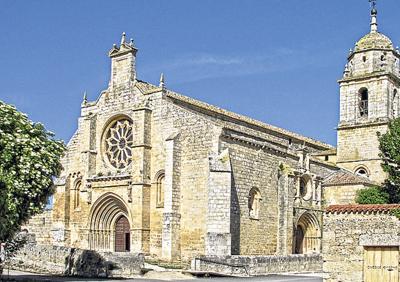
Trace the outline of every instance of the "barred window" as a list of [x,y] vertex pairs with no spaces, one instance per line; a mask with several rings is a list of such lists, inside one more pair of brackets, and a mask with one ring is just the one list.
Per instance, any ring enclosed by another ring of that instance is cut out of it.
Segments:
[[369,96],[368,89],[366,88],[361,88],[359,92],[359,113],[360,117],[367,117],[368,115],[368,100]]

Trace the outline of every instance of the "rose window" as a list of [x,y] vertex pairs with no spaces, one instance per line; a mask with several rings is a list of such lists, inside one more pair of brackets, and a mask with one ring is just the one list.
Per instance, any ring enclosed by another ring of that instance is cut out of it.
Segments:
[[109,161],[112,166],[119,169],[127,167],[132,161],[132,147],[133,141],[132,122],[126,119],[116,121],[108,130],[105,140],[106,154]]

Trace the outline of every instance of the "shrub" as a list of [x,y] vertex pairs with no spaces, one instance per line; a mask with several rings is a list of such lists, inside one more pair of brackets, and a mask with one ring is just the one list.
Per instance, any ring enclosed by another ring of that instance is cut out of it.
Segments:
[[389,194],[382,189],[382,188],[375,186],[374,186],[357,191],[356,200],[357,204],[385,204],[389,203]]

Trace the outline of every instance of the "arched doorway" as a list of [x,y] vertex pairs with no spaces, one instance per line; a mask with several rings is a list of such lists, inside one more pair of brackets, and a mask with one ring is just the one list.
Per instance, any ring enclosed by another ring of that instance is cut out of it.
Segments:
[[[129,213],[126,205],[122,199],[117,195],[113,193],[106,193],[97,200],[94,203],[90,213],[89,226],[89,249],[99,251],[112,251],[123,252],[130,251],[131,247],[130,236],[130,232]],[[117,244],[116,239],[120,242]]]
[[115,228],[115,252],[129,252],[130,250],[130,227],[128,219],[124,216],[122,216],[116,221]]
[[295,228],[294,249],[294,254],[320,253],[321,236],[320,225],[315,215],[308,212],[304,212],[300,217]]

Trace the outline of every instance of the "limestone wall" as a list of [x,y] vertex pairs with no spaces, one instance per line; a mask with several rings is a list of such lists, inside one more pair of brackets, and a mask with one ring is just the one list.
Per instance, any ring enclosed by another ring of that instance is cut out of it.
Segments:
[[359,184],[361,185],[352,185],[330,186],[324,186],[323,190],[324,202],[325,206],[333,205],[350,204],[355,204],[356,196],[358,190],[365,189],[365,185]]
[[193,259],[191,265],[191,270],[196,271],[216,273],[228,275],[245,276],[259,276],[273,273],[300,272],[320,272],[322,269],[322,256],[315,254],[311,255],[299,255],[277,256],[242,256],[206,257],[206,256]]
[[139,254],[109,253],[100,253],[93,251],[56,246],[28,244],[18,252],[16,256],[11,259],[10,268],[25,271],[54,274],[70,276],[95,277],[130,277],[141,273],[141,270],[144,266],[144,256]]
[[379,144],[377,132],[384,134],[387,129],[387,125],[379,125],[375,126],[370,126],[341,129],[338,130],[337,161],[337,165],[355,173],[358,168],[363,167],[367,170],[371,180],[376,182],[381,183],[385,180],[386,176],[381,167],[381,160],[379,157]]
[[364,246],[398,246],[399,242],[398,231],[400,227],[400,220],[386,212],[368,212],[368,208],[365,208],[365,212],[353,213],[355,212],[332,213],[330,212],[325,214],[323,228],[322,253],[324,262],[323,265],[323,270],[326,274],[325,281],[329,282],[346,281],[363,281]]

